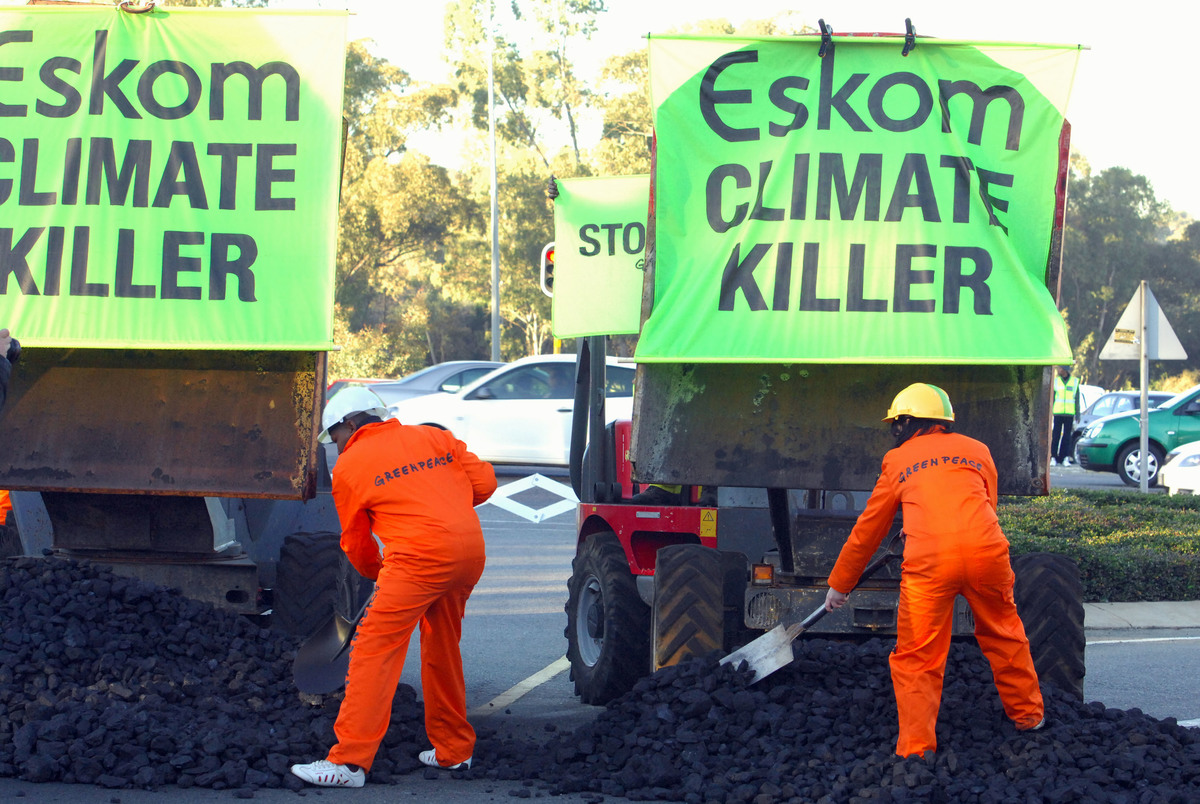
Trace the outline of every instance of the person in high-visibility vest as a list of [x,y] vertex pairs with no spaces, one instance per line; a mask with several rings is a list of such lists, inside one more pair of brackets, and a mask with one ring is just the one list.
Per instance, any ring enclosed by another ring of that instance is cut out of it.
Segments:
[[1053,382],[1054,391],[1053,406],[1053,427],[1051,441],[1051,465],[1071,466],[1073,462],[1071,445],[1075,419],[1079,411],[1080,385],[1078,378],[1071,376],[1071,366],[1059,366]]
[[332,473],[334,501],[342,528],[341,546],[356,570],[376,582],[375,592],[354,636],[344,696],[334,727],[337,742],[323,759],[290,767],[293,774],[314,785],[333,787],[362,787],[389,725],[394,697],[413,630],[420,626],[421,675],[426,733],[434,748],[418,753],[419,762],[435,768],[466,769],[472,764],[476,735],[466,716],[465,684],[459,642],[466,603],[485,566],[484,537],[474,507],[486,501],[498,486],[492,466],[472,453],[450,432],[436,427],[404,425],[388,416],[385,404],[367,388],[349,387],[334,396],[323,411],[320,441],[336,443],[340,455]]
[[829,577],[825,608],[830,611],[844,606],[870,558],[890,530],[898,508],[902,511],[905,537],[895,647],[889,661],[897,706],[899,731],[895,752],[899,757],[922,756],[937,749],[935,731],[948,652],[951,643],[954,599],[961,594],[972,608],[977,642],[988,660],[1003,709],[1018,731],[1036,730],[1044,726],[1044,705],[1026,634],[1016,609],[1008,543],[997,519],[998,473],[989,450],[982,442],[953,432],[954,413],[949,398],[940,387],[917,382],[897,394],[884,420],[889,423],[897,444],[883,459],[881,474]]

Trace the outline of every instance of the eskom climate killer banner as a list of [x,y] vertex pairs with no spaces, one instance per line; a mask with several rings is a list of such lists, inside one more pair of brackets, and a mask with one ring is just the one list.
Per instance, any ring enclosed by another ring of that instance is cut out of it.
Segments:
[[556,339],[608,334],[631,334],[639,331],[649,191],[649,175],[626,176],[557,179],[559,192],[554,205],[555,235],[555,258],[552,312],[552,327]]
[[10,327],[26,345],[328,350],[331,344],[346,13],[157,8],[134,15],[115,8],[21,7],[0,9],[0,325]]
[[996,363],[1044,364],[1069,362],[1071,355],[1062,318],[1045,286],[1065,106],[1078,57],[1077,47],[922,41],[905,57],[902,38],[835,37],[831,51],[819,57],[820,37],[758,39],[650,37],[650,60],[657,139],[654,307],[641,332],[637,361]]

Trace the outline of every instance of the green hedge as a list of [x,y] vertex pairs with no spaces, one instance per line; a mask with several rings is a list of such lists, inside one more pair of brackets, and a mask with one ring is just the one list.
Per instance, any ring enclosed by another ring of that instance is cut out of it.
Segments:
[[1047,497],[1004,497],[999,507],[999,521],[1010,542],[1012,555],[1043,551],[1061,553],[1078,562],[1086,602],[1200,600],[1200,496],[1169,496],[1158,493],[1144,495],[1133,489],[1112,491],[1055,490]]

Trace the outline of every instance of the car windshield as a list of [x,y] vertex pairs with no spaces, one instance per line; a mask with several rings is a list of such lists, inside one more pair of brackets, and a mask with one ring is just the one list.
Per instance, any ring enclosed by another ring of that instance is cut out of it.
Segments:
[[1156,406],[1162,408],[1173,407],[1180,403],[1200,390],[1200,385],[1197,385],[1168,399]]

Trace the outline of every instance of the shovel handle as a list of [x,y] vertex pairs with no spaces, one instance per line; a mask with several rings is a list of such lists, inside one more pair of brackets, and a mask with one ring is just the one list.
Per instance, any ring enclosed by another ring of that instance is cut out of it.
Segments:
[[[814,625],[828,613],[823,602],[819,607],[798,623],[793,623],[788,626],[788,637],[794,638]],[[865,580],[870,577],[891,561],[900,557],[900,554],[890,551],[877,559],[866,567],[860,576],[858,581],[850,591],[854,591]]]

